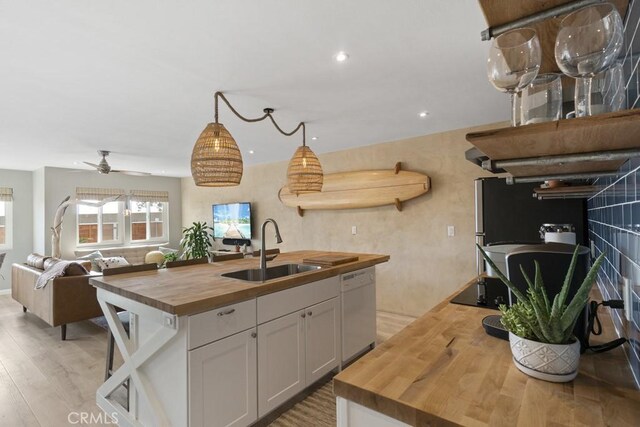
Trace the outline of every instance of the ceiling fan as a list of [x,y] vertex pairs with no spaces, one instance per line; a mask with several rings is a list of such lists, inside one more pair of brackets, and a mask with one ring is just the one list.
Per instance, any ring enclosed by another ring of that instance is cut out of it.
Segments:
[[116,173],[120,173],[128,175],[141,176],[146,176],[151,175],[151,173],[135,171],[121,170],[116,170],[111,168],[106,159],[106,158],[110,153],[110,151],[104,150],[98,150],[98,154],[103,157],[98,164],[91,163],[86,161],[82,162],[94,168],[101,174],[108,174],[112,172]]

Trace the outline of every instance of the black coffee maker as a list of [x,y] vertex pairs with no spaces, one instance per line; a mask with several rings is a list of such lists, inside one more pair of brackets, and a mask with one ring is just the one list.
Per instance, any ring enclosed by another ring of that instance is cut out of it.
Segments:
[[[526,293],[528,285],[521,271],[521,266],[532,281],[535,276],[535,260],[539,263],[545,287],[550,299],[560,291],[564,282],[566,274],[569,268],[575,247],[574,245],[558,243],[545,243],[547,244],[527,245],[519,247],[506,254],[507,277],[521,292]],[[569,289],[567,302],[571,300],[584,280],[589,270],[589,249],[581,245],[579,252],[577,263]],[[582,351],[588,347],[588,310],[586,306],[578,319],[574,329],[574,334],[580,342]],[[509,292],[509,306],[517,301],[516,296]]]

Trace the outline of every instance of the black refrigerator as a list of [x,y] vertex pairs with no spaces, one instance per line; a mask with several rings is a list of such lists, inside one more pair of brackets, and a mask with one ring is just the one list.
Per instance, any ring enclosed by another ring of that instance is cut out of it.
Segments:
[[[575,227],[576,243],[585,245],[587,241],[587,212],[585,199],[564,199],[538,200],[533,191],[540,184],[526,183],[509,185],[504,178],[490,177],[475,179],[475,215],[476,243],[482,246],[501,244],[537,244],[543,242],[539,231],[542,224],[571,224]],[[469,288],[455,298],[451,302],[469,305],[477,305],[493,308],[508,301],[508,289],[499,279],[487,278],[480,281],[476,289]],[[484,262],[481,253],[476,251],[478,276],[484,271]]]
[[542,243],[539,231],[542,224],[571,224],[575,227],[576,237],[576,243],[585,245],[587,237],[587,218],[586,199],[564,199],[538,200],[534,195],[533,189],[540,184],[525,183],[508,185],[505,179],[492,177],[475,179],[476,225],[476,235],[481,246],[502,243]]

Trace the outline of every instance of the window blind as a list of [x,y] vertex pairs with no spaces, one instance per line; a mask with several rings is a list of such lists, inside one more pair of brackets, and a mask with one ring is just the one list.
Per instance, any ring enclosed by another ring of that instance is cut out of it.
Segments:
[[108,198],[119,196],[124,196],[126,192],[122,189],[102,188],[76,187],[76,199],[81,200],[96,200],[101,201]]
[[132,200],[146,202],[169,202],[169,195],[168,191],[163,191],[141,190],[131,190],[130,197]]
[[11,188],[4,187],[0,187],[0,201],[5,202],[11,202],[13,199],[13,189]]

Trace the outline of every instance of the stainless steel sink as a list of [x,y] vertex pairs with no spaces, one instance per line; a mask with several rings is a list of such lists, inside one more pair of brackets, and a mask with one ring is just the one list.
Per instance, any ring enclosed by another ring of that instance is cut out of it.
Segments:
[[297,274],[320,269],[322,267],[318,266],[301,264],[287,264],[283,265],[279,265],[266,268],[266,276],[263,280],[261,276],[261,271],[259,268],[255,269],[246,269],[222,274],[222,276],[241,280],[256,282],[273,279]]

